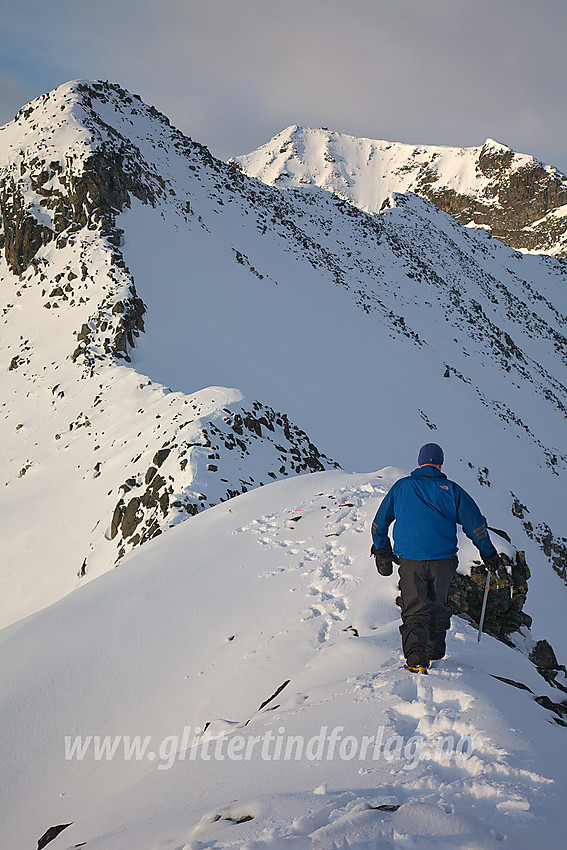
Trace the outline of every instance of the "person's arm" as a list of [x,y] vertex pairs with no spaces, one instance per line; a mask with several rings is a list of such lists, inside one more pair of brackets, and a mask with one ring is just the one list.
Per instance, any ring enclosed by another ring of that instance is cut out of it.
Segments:
[[462,488],[458,485],[455,485],[456,502],[457,510],[457,520],[462,527],[465,533],[478,549],[483,559],[487,561],[492,561],[498,557],[496,550],[491,541],[487,528],[485,520],[481,513],[479,508],[473,498]]
[[390,546],[388,534],[389,527],[395,518],[393,504],[394,500],[392,487],[382,501],[375,516],[372,526],[372,538],[374,549],[378,551],[386,550]]

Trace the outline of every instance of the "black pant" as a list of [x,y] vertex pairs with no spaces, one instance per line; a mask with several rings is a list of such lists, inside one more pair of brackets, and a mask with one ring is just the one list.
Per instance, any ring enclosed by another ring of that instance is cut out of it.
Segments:
[[409,560],[400,557],[399,572],[402,604],[400,633],[402,637],[402,647],[406,660],[413,651],[433,657],[442,657],[445,652],[445,636],[450,624],[450,615],[447,605],[448,592],[458,564],[457,555],[450,558],[426,561]]

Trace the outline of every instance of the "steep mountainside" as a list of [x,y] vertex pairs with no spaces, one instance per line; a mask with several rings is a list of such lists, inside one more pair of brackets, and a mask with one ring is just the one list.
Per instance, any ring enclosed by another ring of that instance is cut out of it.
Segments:
[[484,229],[503,242],[516,249],[567,257],[567,177],[552,166],[546,166],[531,156],[515,152],[508,147],[488,138],[481,147],[455,148],[439,146],[421,146],[358,138],[324,129],[314,129],[290,126],[251,154],[236,157],[235,161],[247,174],[283,188],[319,186],[369,212],[377,212],[390,203],[392,192],[414,192],[430,200],[465,225]]
[[[2,450],[2,545],[0,658],[2,840],[10,847],[166,848],[318,848],[371,846],[482,848],[562,847],[560,791],[565,773],[560,746],[565,734],[565,666],[566,653],[567,533],[565,526],[567,260],[521,253],[458,220],[392,179],[381,214],[316,187],[280,189],[217,160],[134,95],[111,83],[72,82],[32,102],[0,131]],[[452,590],[453,621],[448,657],[416,680],[400,667],[396,575],[379,582],[368,554],[371,517],[392,482],[414,465],[418,446],[432,438],[446,449],[445,471],[475,495],[504,557],[492,592],[481,646],[475,636],[485,573],[471,544],[460,539],[460,568]],[[320,734],[337,728],[342,738],[335,759],[312,753]],[[285,736],[303,736],[303,756],[266,757],[265,747],[283,747]],[[438,747],[449,733],[453,751]]]
[[564,260],[521,255],[481,231],[467,229],[423,198],[396,194],[381,215],[371,215],[325,192],[283,191],[247,177],[171,127],[164,116],[113,84],[80,82],[67,85],[29,105],[0,134],[4,157],[2,169],[5,408],[3,451],[8,472],[3,515],[8,539],[6,617],[26,614],[112,566],[123,553],[200,509],[279,476],[333,466],[321,450],[348,469],[411,464],[418,445],[433,437],[445,446],[449,472],[474,494],[494,526],[508,530],[538,576],[531,586],[529,608],[536,635],[561,645],[560,612],[564,611],[566,555],[563,500],[567,456],[563,439],[567,409],[565,316],[567,311]]
[[2,513],[5,554],[0,621],[2,625],[38,609],[113,566],[125,552],[202,509],[280,476],[335,467],[286,416],[255,400],[244,401],[240,392],[192,383],[189,394],[175,392],[124,366],[136,340],[143,331],[145,309],[121,254],[122,232],[116,226],[116,215],[136,197],[156,208],[165,195],[165,180],[135,144],[120,133],[136,118],[147,133],[147,147],[180,147],[189,175],[211,159],[208,152],[171,129],[166,119],[115,85],[74,83],[36,100],[0,131],[3,159],[0,171],[3,255],[0,259],[3,320],[3,467],[5,478]]

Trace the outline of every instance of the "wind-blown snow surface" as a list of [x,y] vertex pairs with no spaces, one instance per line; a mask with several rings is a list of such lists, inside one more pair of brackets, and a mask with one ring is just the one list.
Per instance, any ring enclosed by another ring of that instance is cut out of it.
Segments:
[[[206,511],[128,556],[121,566],[42,611],[0,632],[2,671],[2,844],[8,848],[32,847],[49,827],[72,823],[52,843],[53,850],[83,845],[94,850],[155,850],[159,848],[300,848],[435,847],[531,850],[535,846],[559,850],[564,839],[562,793],[565,769],[561,746],[566,732],[533,697],[554,693],[522,654],[485,635],[478,646],[474,628],[454,617],[446,659],[435,664],[429,676],[412,676],[400,666],[396,577],[378,578],[368,555],[367,529],[381,497],[402,471],[387,469],[371,474],[319,473],[272,484]],[[142,758],[126,760],[121,737],[113,758],[96,758],[89,742],[82,758],[65,759],[65,737],[91,736],[151,736]],[[195,729],[207,724],[212,745],[186,750]],[[287,736],[303,736],[304,752],[297,760],[297,742],[284,758]],[[335,730],[335,757],[316,746]],[[518,689],[493,677],[502,675],[531,689]],[[452,737],[443,752],[437,750],[439,735]],[[382,743],[374,756],[375,737],[382,726]],[[184,744],[180,741],[187,726],[192,730]],[[457,758],[458,742],[466,758]]]

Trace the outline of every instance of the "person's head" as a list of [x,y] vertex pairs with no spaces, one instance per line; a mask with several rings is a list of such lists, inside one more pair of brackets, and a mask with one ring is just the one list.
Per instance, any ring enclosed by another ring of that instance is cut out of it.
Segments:
[[440,469],[444,461],[444,454],[442,448],[438,445],[434,443],[429,443],[422,446],[418,455],[418,466],[431,465]]

